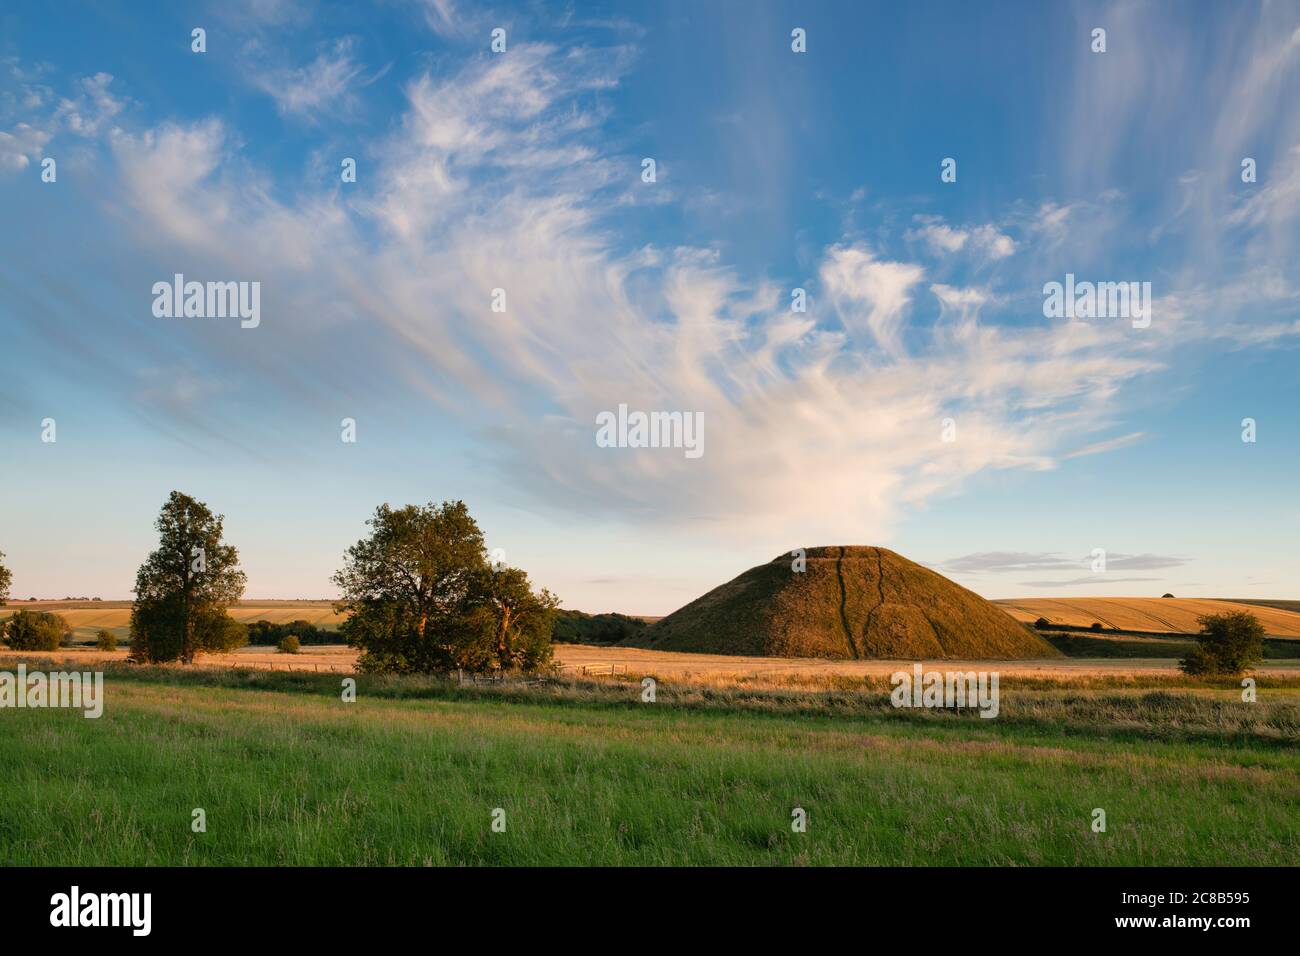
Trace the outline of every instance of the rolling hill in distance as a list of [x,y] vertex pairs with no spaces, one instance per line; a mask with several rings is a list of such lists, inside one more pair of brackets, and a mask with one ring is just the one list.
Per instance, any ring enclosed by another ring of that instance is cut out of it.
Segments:
[[1002,599],[992,602],[1020,622],[1032,623],[1041,617],[1054,625],[1088,628],[1095,622],[1108,629],[1156,633],[1195,633],[1199,631],[1198,616],[1241,610],[1254,614],[1271,637],[1300,638],[1300,613],[1279,606],[1298,602],[1236,601],[1200,598],[1088,597],[1084,598],[1048,598]]

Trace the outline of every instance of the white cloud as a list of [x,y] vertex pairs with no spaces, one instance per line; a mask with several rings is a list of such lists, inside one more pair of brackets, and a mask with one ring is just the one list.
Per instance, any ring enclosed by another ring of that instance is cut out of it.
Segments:
[[820,270],[821,281],[850,333],[868,333],[877,345],[890,355],[899,355],[903,349],[900,335],[903,318],[910,303],[912,289],[925,277],[923,268],[915,264],[885,261],[879,259],[862,244],[850,246],[836,246],[831,249]]
[[330,49],[322,52],[309,64],[295,68],[282,68],[253,74],[253,81],[256,86],[274,99],[278,110],[283,114],[304,117],[315,117],[325,112],[343,112],[350,108],[355,91],[355,82],[362,70],[353,57],[355,41],[349,37],[336,41]]
[[[626,62],[626,51],[563,50],[521,42],[507,58],[478,56],[452,77],[421,76],[408,85],[406,115],[374,153],[376,195],[363,199],[333,190],[291,204],[240,159],[237,142],[223,123],[208,121],[112,137],[119,187],[105,194],[127,206],[164,277],[178,261],[188,270],[265,280],[258,356],[213,341],[209,358],[243,370],[258,363],[270,381],[380,382],[428,396],[444,419],[457,422],[516,493],[589,513],[694,527],[700,534],[797,540],[878,539],[903,514],[988,469],[1052,469],[1069,448],[1078,456],[1108,446],[1087,441],[1109,424],[1123,383],[1161,367],[1160,338],[1137,336],[1125,325],[1005,321],[1003,297],[990,288],[931,283],[932,296],[917,295],[926,267],[847,238],[815,253],[809,314],[791,313],[787,284],[736,272],[716,248],[666,248],[623,242],[607,219],[613,198],[636,186],[639,166],[602,143],[598,99],[587,95],[614,82]],[[695,461],[670,452],[596,448],[594,417],[621,404],[642,408],[704,413],[706,454]],[[1050,246],[1073,207],[1048,204],[1023,242]],[[1010,238],[991,225],[963,229],[960,244],[1008,254]],[[504,315],[488,308],[493,288],[508,292]],[[945,417],[957,421],[957,441],[940,440]],[[294,370],[274,359],[292,348]],[[957,230],[936,233],[951,246]]]
[[50,134],[32,127],[25,123],[20,122],[9,132],[0,131],[0,169],[19,171],[27,168],[30,163],[40,158],[42,148],[50,140]]
[[1227,223],[1234,226],[1266,227],[1273,231],[1289,228],[1300,215],[1300,143],[1291,147],[1284,155],[1275,169],[1268,170],[1257,190],[1250,194],[1226,216]]
[[1064,240],[1068,234],[1068,224],[1071,214],[1077,210],[1077,204],[1060,205],[1051,201],[1040,204],[1033,222],[1033,228],[1038,232],[1044,235],[1053,243],[1058,243]]
[[125,107],[125,100],[113,96],[108,88],[114,78],[109,74],[101,72],[92,76],[83,78],[78,82],[79,92],[73,98],[61,100],[54,115],[56,121],[60,121],[72,132],[82,136],[93,137],[100,133],[102,127],[120,113]]
[[927,241],[936,252],[957,252],[965,246],[969,238],[969,233],[963,230],[955,229],[944,223],[925,225],[922,229],[909,233],[909,238],[922,238]]
[[426,24],[437,34],[444,37],[464,37],[477,18],[467,13],[455,0],[416,0],[423,13]]
[[951,254],[967,249],[986,261],[997,261],[1015,253],[1017,246],[1013,239],[989,223],[968,229],[955,228],[940,220],[932,220],[917,229],[908,231],[905,238],[924,241],[935,254]]

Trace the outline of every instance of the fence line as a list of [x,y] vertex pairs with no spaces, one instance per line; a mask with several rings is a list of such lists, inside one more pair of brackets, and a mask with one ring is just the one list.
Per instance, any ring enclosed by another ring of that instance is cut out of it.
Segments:
[[620,674],[628,675],[628,664],[561,664],[558,669],[562,672],[567,669],[571,669],[580,676],[614,676]]
[[[314,662],[308,663],[285,661],[237,661],[233,662],[221,662],[223,666],[274,671],[340,673],[353,674],[359,672],[350,664],[341,664]],[[585,664],[570,663],[556,665],[555,672],[577,676],[611,676],[626,675],[630,673],[627,664]],[[458,670],[455,674],[458,684],[488,684],[517,682],[498,674],[488,673],[475,673]],[[526,683],[537,683],[542,678],[533,678]]]
[[253,669],[279,670],[305,672],[344,673],[357,673],[351,665],[313,662],[309,663],[297,663],[286,661],[264,661],[260,662],[246,661],[237,661],[230,664],[222,662],[222,666],[231,666],[236,668]]

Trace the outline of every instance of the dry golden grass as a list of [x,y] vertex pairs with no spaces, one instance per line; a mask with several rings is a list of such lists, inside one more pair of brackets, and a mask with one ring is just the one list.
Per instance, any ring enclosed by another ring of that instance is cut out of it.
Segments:
[[[720,688],[838,690],[885,680],[897,670],[910,671],[915,660],[863,660],[855,661],[698,654],[687,652],[664,652],[638,648],[555,645],[555,663],[566,678],[625,681],[650,676],[679,685]],[[1079,686],[1128,682],[1183,681],[1175,659],[1170,658],[1056,659],[1039,660],[922,660],[924,670],[997,671],[1003,680]],[[352,673],[357,652],[344,646],[305,646],[300,654],[286,655],[266,647],[244,647],[231,654],[200,654],[195,663],[200,667]],[[127,651],[102,652],[92,648],[77,648],[48,652],[0,652],[5,659],[25,658],[81,668],[95,662],[126,661]],[[1257,669],[1257,675],[1300,680],[1300,659],[1264,661]]]
[[1108,628],[1149,632],[1194,633],[1199,632],[1198,616],[1242,610],[1254,614],[1263,625],[1267,634],[1277,637],[1300,638],[1300,613],[1259,605],[1248,605],[1213,599],[1120,597],[1114,598],[1085,597],[1064,599],[1004,599],[993,602],[1019,621],[1031,623],[1042,617],[1054,624],[1089,628],[1096,621]]

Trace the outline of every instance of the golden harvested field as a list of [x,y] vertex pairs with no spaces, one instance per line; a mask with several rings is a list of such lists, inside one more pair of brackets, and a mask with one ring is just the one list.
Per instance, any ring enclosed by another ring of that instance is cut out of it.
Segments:
[[[16,610],[29,609],[57,613],[65,619],[73,630],[74,640],[92,640],[100,629],[110,630],[121,640],[128,638],[131,602],[125,601],[86,602],[80,601],[31,601],[12,601],[0,609],[0,620],[4,620]],[[344,617],[334,613],[330,601],[254,600],[241,602],[228,612],[235,619],[246,624],[261,620],[282,623],[302,619],[320,628],[334,630]]]
[[1087,628],[1096,621],[1108,628],[1152,632],[1197,633],[1199,616],[1230,611],[1244,611],[1255,614],[1271,637],[1300,638],[1300,613],[1256,604],[1249,605],[1214,599],[1120,597],[1116,598],[1024,599],[1001,599],[993,602],[1019,621],[1031,623],[1042,617],[1054,624]]
[[[636,677],[648,675],[675,682],[721,686],[740,684],[753,687],[833,684],[873,677],[885,677],[899,670],[911,671],[914,660],[838,660],[754,657],[658,651],[634,648],[556,644],[555,660],[563,675],[573,677]],[[1004,677],[1024,677],[1067,683],[1081,679],[1179,674],[1176,658],[1071,659],[1058,658],[1039,660],[935,660],[922,662],[924,669],[996,671]],[[286,656],[268,647],[247,646],[229,655],[202,654],[196,660],[196,666],[352,673],[357,652],[341,645],[305,646],[299,654]],[[98,661],[125,661],[127,651],[102,652],[89,647],[24,654],[0,649],[0,658],[54,660],[76,669]],[[1263,661],[1258,668],[1259,673],[1300,678],[1300,659]]]

